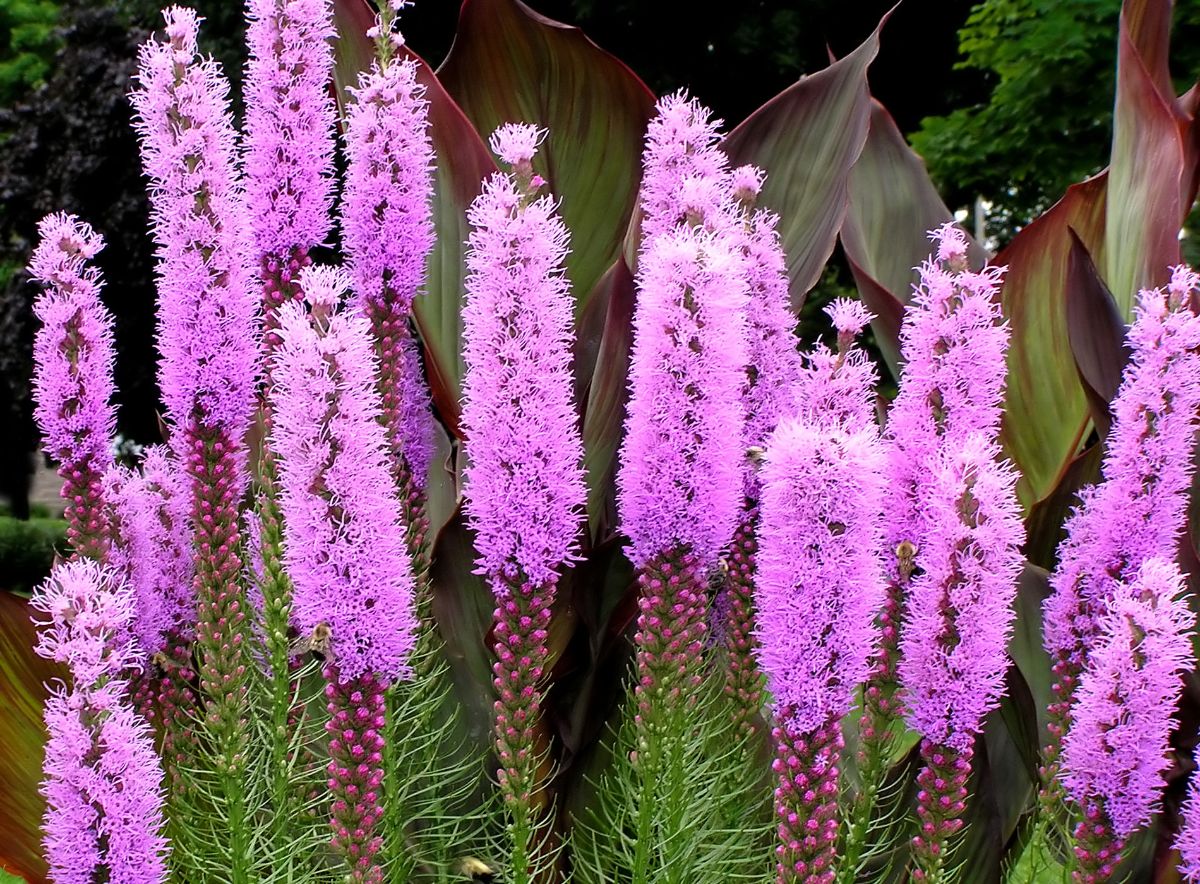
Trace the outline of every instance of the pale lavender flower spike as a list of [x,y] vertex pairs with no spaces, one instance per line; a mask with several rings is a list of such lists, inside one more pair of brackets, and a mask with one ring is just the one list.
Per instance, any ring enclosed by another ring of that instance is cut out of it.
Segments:
[[641,223],[643,242],[667,231],[686,219],[689,213],[703,217],[717,213],[730,196],[724,180],[729,171],[728,159],[719,146],[721,120],[711,118],[710,111],[683,90],[661,98],[647,129],[640,199],[643,215]]
[[883,454],[875,428],[835,429],[799,420],[785,420],[771,437],[763,472],[756,593],[759,660],[778,710],[801,735],[849,712],[856,688],[866,680],[877,637],[873,619],[884,599],[882,548]]
[[[467,436],[468,465],[465,471],[467,514],[475,531],[480,570],[494,578],[527,579],[538,586],[552,580],[560,568],[576,557],[582,508],[586,495],[582,467],[582,443],[572,398],[571,349],[573,338],[573,304],[564,270],[568,234],[550,195],[527,202],[513,175],[500,173],[490,177],[467,213],[472,227],[467,258],[467,300],[463,312],[465,374],[462,417]],[[494,148],[509,164],[528,163],[545,133],[533,126],[512,124],[500,127],[490,140]]]
[[[375,362],[368,319],[344,312],[310,319],[299,302],[290,302],[280,312],[281,347],[275,360],[272,400],[275,421],[272,438],[280,463],[281,509],[284,516],[285,563],[294,585],[294,617],[297,628],[306,635],[323,623],[330,626],[339,677],[344,683],[371,672],[390,682],[409,675],[408,657],[415,640],[414,576],[400,521],[400,506],[391,477],[375,379]],[[327,287],[346,287],[348,276],[310,268],[301,275],[301,287],[319,303],[328,303],[334,297]]]
[[102,500],[101,477],[112,461],[111,442],[117,421],[112,403],[114,351],[112,317],[100,299],[101,275],[89,262],[103,247],[103,238],[87,224],[70,214],[51,214],[39,221],[39,243],[30,260],[31,276],[45,285],[32,307],[40,325],[35,335],[33,391],[35,413],[46,454],[59,463],[59,473],[65,482],[61,492],[67,503],[68,537],[76,551],[90,555],[103,555],[107,544],[108,527]]
[[[803,368],[795,332],[797,321],[790,308],[785,256],[777,229],[778,216],[760,209],[747,219],[744,247],[746,253],[749,289],[747,308],[747,378],[744,396],[746,413],[746,445],[763,447],[779,420],[795,412],[796,388]],[[753,167],[740,167],[734,175],[747,181],[761,181]],[[755,483],[754,470],[747,468],[748,492],[752,497]]]
[[1200,767],[1200,757],[1193,757],[1193,771],[1188,784],[1187,796],[1182,809],[1183,824],[1175,840],[1174,847],[1179,851],[1181,858],[1178,869],[1184,880],[1194,883],[1200,881],[1200,777],[1196,772]]
[[188,634],[195,622],[196,598],[193,584],[194,566],[191,549],[190,499],[185,477],[177,461],[163,445],[146,448],[140,475],[122,467],[110,471],[108,497],[116,515],[118,540],[113,549],[114,564],[122,568],[133,591],[136,615],[133,619],[133,630],[141,651],[147,656],[162,651],[170,633]]
[[1025,537],[1015,492],[1016,473],[1007,463],[998,462],[998,446],[978,433],[940,451],[935,461],[925,506],[928,531],[916,562],[923,571],[911,584],[899,672],[908,724],[930,742],[968,753],[987,713],[999,703],[1007,665],[1006,650],[1013,623],[1012,602],[1024,560],[1020,549]]
[[1167,290],[1142,290],[1128,335],[1133,352],[1113,406],[1113,423],[1107,439],[1102,482],[1083,492],[1079,506],[1067,521],[1067,538],[1059,549],[1059,564],[1050,580],[1055,593],[1045,602],[1045,644],[1069,681],[1085,663],[1087,651],[1096,633],[1098,619],[1118,580],[1132,580],[1142,563],[1152,557],[1173,558],[1186,507],[1194,466],[1187,455],[1200,422],[1200,318],[1188,307],[1188,297],[1198,283],[1197,275],[1184,265],[1174,268]]
[[803,365],[793,391],[793,409],[811,423],[854,430],[875,427],[875,388],[879,378],[876,367],[862,347],[855,344],[856,338],[873,317],[860,302],[838,297],[825,308],[837,332],[837,350],[832,350],[820,341],[803,357]]
[[1073,710],[1074,721],[1063,743],[1064,784],[1075,802],[1085,809],[1095,801],[1112,824],[1114,836],[1122,840],[1149,822],[1165,787],[1163,775],[1169,765],[1169,737],[1175,723],[1173,715],[1182,686],[1181,675],[1194,665],[1191,635],[1195,620],[1184,595],[1184,579],[1177,566],[1168,560],[1153,558],[1144,562],[1131,582],[1117,584],[1101,620],[1101,631],[1081,680]]
[[258,292],[250,262],[251,241],[237,161],[237,137],[229,110],[228,83],[213,60],[197,53],[198,18],[192,9],[172,7],[164,11],[169,42],[149,40],[140,48],[137,86],[131,95],[145,170],[151,180],[150,193],[158,260],[160,383],[170,421],[181,429],[193,424],[226,432],[231,440],[242,440],[250,424],[258,375]]
[[630,395],[618,482],[622,529],[631,540],[630,557],[640,567],[657,554],[688,548],[710,568],[733,536],[743,500],[744,437],[740,429],[745,418],[742,390],[746,357],[745,309],[748,295],[744,254],[735,239],[695,228],[683,227],[653,238],[639,260],[639,304],[634,319],[634,342],[630,373]]
[[46,855],[52,881],[90,883],[99,873],[114,884],[157,884],[166,880],[162,774],[149,727],[128,705],[126,673],[136,660],[128,635],[134,611],[132,593],[115,572],[87,559],[58,565],[33,599],[33,609],[48,615],[36,651],[41,655],[68,665],[72,687],[52,689],[44,712],[48,733],[41,791],[47,802],[44,824]]
[[330,0],[248,0],[246,95],[246,191],[251,223],[258,255],[287,256],[294,249],[305,251],[324,243],[332,226],[334,130],[336,111],[331,90],[334,30]]

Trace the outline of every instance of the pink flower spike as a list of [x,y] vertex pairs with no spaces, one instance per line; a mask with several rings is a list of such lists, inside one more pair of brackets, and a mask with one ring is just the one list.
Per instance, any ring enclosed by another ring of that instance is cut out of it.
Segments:
[[498,127],[489,139],[489,147],[502,161],[513,167],[530,162],[537,152],[539,146],[548,134],[548,130],[526,123],[509,123]]
[[325,242],[332,227],[334,131],[336,112],[332,91],[334,27],[330,0],[248,0],[246,40],[249,52],[245,80],[246,96],[246,191],[255,245],[259,255],[289,256],[293,250],[307,251]]
[[193,10],[174,6],[164,11],[170,43],[150,40],[141,46],[136,87],[131,96],[150,193],[158,260],[160,383],[169,418],[178,429],[194,425],[226,433],[231,440],[242,440],[249,428],[259,373],[258,292],[251,269],[251,236],[237,160],[237,139],[228,102],[229,84],[212,58],[197,55],[198,18]]
[[965,234],[955,222],[948,221],[940,227],[929,231],[929,236],[937,244],[936,255],[938,261],[951,265],[952,269],[959,270],[965,270],[969,247]]
[[370,672],[389,683],[409,676],[408,658],[415,640],[416,619],[413,607],[414,576],[400,521],[400,507],[386,454],[385,430],[379,422],[380,408],[369,322],[354,314],[334,313],[315,325],[298,302],[285,304],[280,313],[281,345],[275,360],[271,402],[275,420],[271,438],[279,459],[280,503],[284,521],[284,561],[294,585],[294,616],[297,629],[307,636],[321,623],[330,626],[339,677],[345,684]]
[[1007,664],[1006,650],[1013,623],[1012,603],[1024,559],[1020,550],[1025,538],[1015,491],[1017,476],[1009,464],[998,462],[998,446],[982,434],[972,434],[953,447],[942,448],[933,464],[932,481],[924,503],[928,528],[916,561],[922,572],[911,584],[901,647],[900,678],[909,725],[931,743],[969,752],[986,714],[999,703]]
[[81,555],[102,556],[107,548],[108,525],[99,481],[112,462],[111,443],[117,421],[112,403],[114,354],[112,317],[100,299],[102,280],[99,271],[86,263],[103,248],[103,239],[90,226],[69,214],[52,214],[39,223],[39,244],[31,257],[30,274],[45,285],[32,308],[40,324],[35,336],[33,392],[36,418],[43,437],[43,450],[60,465],[70,542]]
[[785,420],[770,438],[762,478],[761,520],[755,594],[760,666],[766,674],[778,715],[800,736],[841,718],[850,710],[856,688],[866,680],[877,640],[874,619],[884,599],[882,512],[884,457],[875,428],[833,429],[801,420]]
[[[573,305],[564,268],[569,235],[549,195],[523,205],[514,175],[493,174],[467,213],[472,227],[467,258],[467,302],[463,311],[465,376],[462,419],[467,433],[466,510],[476,534],[480,569],[495,580],[529,580],[535,585],[545,584],[576,557],[586,491],[582,466],[583,448],[573,398],[570,349],[573,342]],[[503,141],[502,131],[520,128],[512,125],[499,129],[492,142]]]
[[742,391],[747,352],[745,312],[748,294],[745,256],[737,239],[690,227],[681,227],[649,240],[641,258],[638,277],[639,301],[634,320],[634,341],[629,383],[631,391],[618,477],[619,500],[622,528],[632,542],[628,553],[639,568],[657,555],[681,549],[693,551],[703,567],[712,567],[734,534],[743,500],[744,425],[745,415]]
[[1115,837],[1122,840],[1150,821],[1165,787],[1163,775],[1169,765],[1169,737],[1175,723],[1173,715],[1182,687],[1180,675],[1194,667],[1191,633],[1196,621],[1183,594],[1183,577],[1172,561],[1154,558],[1143,563],[1132,582],[1117,584],[1101,622],[1100,635],[1082,677],[1073,709],[1074,720],[1063,744],[1064,783],[1070,795],[1081,807],[1096,803],[1111,822]]

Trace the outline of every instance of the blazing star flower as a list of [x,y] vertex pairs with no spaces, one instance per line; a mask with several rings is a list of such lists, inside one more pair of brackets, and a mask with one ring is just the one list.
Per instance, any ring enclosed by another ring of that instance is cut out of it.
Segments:
[[969,752],[985,716],[1000,700],[1007,663],[1006,649],[1013,621],[1012,601],[1023,562],[1021,551],[1024,534],[1015,492],[1016,474],[1008,464],[999,462],[997,445],[980,434],[965,437],[956,447],[943,449],[935,465],[925,507],[928,529],[916,562],[923,572],[912,581],[899,670],[909,725],[933,744]]
[[100,300],[101,275],[87,263],[103,248],[103,237],[73,215],[51,214],[39,222],[39,243],[30,260],[30,274],[46,286],[32,308],[41,325],[35,335],[33,393],[45,453],[60,464],[71,545],[84,555],[102,556],[107,548],[109,528],[102,499],[101,476],[112,462],[111,443],[116,423],[112,400],[114,352],[111,315]]
[[130,884],[155,884],[166,880],[162,776],[149,728],[128,706],[125,677],[137,658],[129,637],[133,610],[132,592],[114,571],[87,559],[58,565],[33,599],[32,608],[46,615],[36,650],[40,655],[67,665],[71,675],[71,689],[55,688],[46,703],[45,717],[48,733],[41,791],[48,803],[44,823],[46,855],[53,881],[91,881],[103,873],[108,881]]
[[921,278],[905,315],[901,333],[901,352],[904,368],[899,391],[888,415],[887,431],[891,452],[891,483],[894,489],[888,541],[891,548],[906,540],[921,548],[923,527],[918,501],[923,498],[922,477],[928,475],[930,455],[945,446],[956,447],[967,436],[976,432],[993,437],[1000,422],[1006,372],[1005,358],[1010,330],[1002,320],[998,292],[1004,269],[992,266],[973,274],[965,268],[966,236],[950,223],[930,233],[937,250],[937,259],[924,262],[919,269]]
[[178,429],[194,425],[225,434],[230,441],[239,442],[249,429],[258,375],[257,293],[250,267],[251,240],[240,176],[237,170],[237,138],[229,108],[227,82],[215,62],[197,53],[198,18],[191,9],[172,7],[165,11],[167,42],[149,41],[140,48],[137,85],[131,95],[145,172],[150,179],[150,197],[158,259],[160,384],[169,419]]
[[481,571],[501,581],[527,578],[535,584],[548,583],[577,553],[581,511],[586,494],[582,470],[582,443],[572,399],[571,355],[573,308],[564,271],[568,234],[549,195],[526,203],[512,175],[493,175],[467,213],[472,229],[468,245],[467,303],[463,311],[465,376],[463,414],[469,462],[465,474],[466,511],[475,532]]
[[352,279],[356,309],[370,318],[376,340],[384,418],[396,468],[395,476],[407,497],[420,497],[434,452],[434,429],[429,391],[422,374],[418,346],[408,326],[413,302],[423,285],[427,258],[433,248],[432,195],[433,149],[429,134],[429,105],[417,80],[417,64],[410,60],[394,60],[383,66],[377,61],[360,78],[348,106],[346,127],[347,171],[342,211],[343,242]]
[[259,255],[285,256],[296,250],[306,251],[324,242],[330,232],[334,181],[333,158],[336,111],[329,85],[332,78],[334,30],[330,0],[250,0],[247,7],[246,132],[246,191],[255,245]]
[[882,546],[883,454],[875,429],[836,430],[799,420],[784,421],[771,437],[764,466],[756,594],[760,666],[766,672],[778,715],[802,735],[849,712],[857,686],[866,681],[877,636],[872,622],[884,598]]
[[[1193,882],[1200,881],[1200,778],[1193,772],[1188,787],[1187,797],[1182,810],[1183,824],[1176,838],[1174,846],[1181,853],[1181,861],[1179,865],[1179,871],[1186,881]],[[1194,764],[1200,769],[1200,759],[1193,758]]]
[[[698,101],[679,91],[660,99],[648,127],[643,155],[643,174],[640,199],[643,212],[641,230],[644,244],[692,216],[700,219],[720,215],[730,203],[728,158],[718,146],[721,121],[711,118],[711,112]],[[747,184],[744,173],[738,180],[743,185]]]
[[795,332],[797,321],[790,308],[785,256],[777,229],[778,216],[760,209],[748,218],[745,239],[749,290],[746,328],[748,348],[747,377],[745,397],[747,447],[762,447],[780,419],[793,413],[796,400],[794,389],[799,382],[802,364]]
[[1180,676],[1194,665],[1190,634],[1196,621],[1183,595],[1183,576],[1171,561],[1152,557],[1142,564],[1132,582],[1116,584],[1105,613],[1101,616],[1101,632],[1082,677],[1073,709],[1074,721],[1063,743],[1064,782],[1071,797],[1083,808],[1096,802],[1112,825],[1114,836],[1122,840],[1149,822],[1165,786],[1163,775],[1169,764],[1169,737],[1175,723],[1173,714],[1182,686]]
[[630,395],[618,482],[622,528],[632,542],[629,555],[637,566],[671,550],[688,549],[711,567],[732,537],[742,504],[744,451],[741,427],[745,415],[741,395],[747,354],[745,324],[747,289],[745,261],[736,239],[686,226],[654,238],[641,258],[639,272],[639,303],[634,319],[634,342],[630,373]]
[[[294,584],[294,618],[298,631],[307,635],[323,623],[331,627],[333,649],[341,679],[348,681],[371,672],[388,682],[407,677],[416,624],[412,608],[413,574],[400,523],[400,507],[390,476],[375,380],[375,362],[367,319],[339,312],[311,319],[297,301],[283,306],[280,313],[281,344],[274,367],[276,384],[270,397],[275,419],[272,441],[279,458],[282,512],[284,517],[284,560]],[[316,303],[329,303],[327,295],[321,292],[322,274],[311,269],[301,276],[301,286]]]
[[875,387],[879,378],[874,364],[862,348],[854,344],[855,339],[873,317],[859,302],[839,297],[825,308],[837,331],[838,341],[836,352],[818,342],[803,358],[804,362],[793,391],[794,409],[812,423],[849,429],[875,428]]
[[[1152,557],[1173,558],[1186,507],[1193,473],[1192,459],[1180,453],[1189,451],[1200,422],[1200,318],[1188,307],[1188,296],[1197,279],[1189,268],[1176,266],[1168,289],[1141,291],[1128,337],[1133,351],[1113,406],[1113,422],[1107,440],[1102,483],[1085,491],[1067,524],[1067,537],[1059,551],[1059,564],[1051,578],[1053,593],[1045,605],[1044,645],[1059,665],[1060,682],[1073,683],[1097,635],[1098,623],[1118,581],[1131,581],[1143,563]],[[1063,690],[1063,699],[1069,703],[1071,690]]]
[[429,134],[428,105],[423,88],[417,81],[417,63],[401,59],[382,67],[375,61],[351,91],[346,124],[347,171],[342,212],[343,240],[357,304],[363,306],[395,299],[406,315],[424,280],[425,260],[433,246],[432,197],[433,149]]
[[191,552],[190,502],[185,478],[176,459],[162,445],[146,448],[141,474],[120,467],[110,471],[108,482],[120,540],[114,549],[113,562],[123,570],[133,591],[136,613],[133,619],[133,628],[140,650],[148,656],[162,651],[170,635],[188,633],[196,620],[196,600],[193,584],[194,568]]

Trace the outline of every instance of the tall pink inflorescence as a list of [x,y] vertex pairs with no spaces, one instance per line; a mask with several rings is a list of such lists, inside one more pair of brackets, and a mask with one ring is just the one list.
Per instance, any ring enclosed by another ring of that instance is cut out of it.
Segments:
[[1063,742],[1062,762],[1065,788],[1084,815],[1075,828],[1076,880],[1090,884],[1111,880],[1126,838],[1150,821],[1165,787],[1164,774],[1170,764],[1169,738],[1175,723],[1173,715],[1182,687],[1181,675],[1194,667],[1191,634],[1196,621],[1184,595],[1184,577],[1168,559],[1152,558],[1145,560],[1130,581],[1113,586],[1106,610],[1100,617],[1098,633],[1077,690],[1071,726]]
[[79,555],[103,559],[109,549],[111,528],[103,499],[102,476],[112,462],[111,441],[115,431],[112,318],[100,299],[102,281],[99,271],[88,264],[103,247],[103,237],[73,215],[52,213],[39,222],[39,243],[28,266],[32,277],[45,285],[33,307],[40,326],[35,335],[33,393],[45,453],[59,465],[70,544]]
[[171,637],[181,638],[189,636],[195,621],[196,601],[193,584],[194,568],[191,552],[190,506],[186,479],[176,458],[164,446],[150,446],[145,451],[140,473],[120,467],[110,471],[111,505],[116,521],[118,539],[112,556],[114,565],[119,565],[133,591],[135,613],[133,627],[139,650],[148,657],[162,652]]
[[33,598],[32,607],[49,618],[41,626],[37,654],[65,665],[70,673],[70,688],[52,688],[44,713],[49,736],[46,747],[42,793],[47,803],[44,825],[46,856],[52,879],[61,882],[111,881],[115,884],[156,884],[167,881],[161,770],[148,726],[135,714],[128,701],[126,676],[139,657],[129,637],[134,613],[132,593],[115,571],[85,559],[58,565]]
[[783,421],[770,438],[763,473],[755,597],[760,667],[765,671],[775,710],[776,771],[779,781],[775,794],[778,817],[777,872],[779,882],[832,882],[839,821],[838,798],[842,737],[840,719],[851,710],[857,687],[867,680],[878,637],[873,620],[885,596],[882,525],[884,456],[875,427],[837,427],[799,419]]
[[278,457],[284,532],[284,559],[294,585],[294,624],[303,635],[328,629],[332,654],[326,668],[330,742],[329,787],[333,797],[333,845],[349,865],[349,881],[382,882],[384,874],[379,859],[386,688],[410,674],[409,657],[415,642],[414,581],[412,562],[404,541],[400,503],[392,481],[379,399],[370,323],[364,317],[337,311],[339,296],[349,284],[349,277],[338,268],[314,267],[301,272],[300,285],[313,311],[309,314],[301,302],[290,302],[280,309],[280,342],[274,366],[272,445]]
[[1054,664],[1053,701],[1049,710],[1051,742],[1045,752],[1044,782],[1053,786],[1061,740],[1071,725],[1072,705],[1080,677],[1099,634],[1099,625],[1117,584],[1133,580],[1144,562],[1153,557],[1173,559],[1185,515],[1194,466],[1188,455],[1200,422],[1200,319],[1188,305],[1200,283],[1200,277],[1183,265],[1174,268],[1168,287],[1141,291],[1128,337],[1133,352],[1112,407],[1113,419],[1107,440],[1102,482],[1085,490],[1066,524],[1067,535],[1058,552],[1059,563],[1051,577],[1052,594],[1044,606],[1044,642]]
[[939,452],[924,492],[925,534],[915,562],[922,572],[911,582],[899,674],[908,725],[920,734],[923,769],[918,776],[918,833],[913,842],[916,880],[943,880],[950,839],[961,827],[974,742],[988,712],[997,706],[1002,693],[1017,581],[1023,565],[1024,530],[1015,490],[1017,475],[1008,463],[1000,461],[997,443],[981,434],[972,434]]
[[[468,244],[463,356],[465,363],[462,421],[467,437],[464,493],[468,520],[476,536],[479,570],[487,576],[496,598],[494,635],[495,739],[500,768],[498,780],[520,840],[516,852],[528,851],[542,801],[539,768],[543,749],[537,739],[548,647],[546,643],[558,576],[577,556],[586,492],[582,467],[583,447],[573,398],[572,357],[574,307],[564,269],[569,237],[551,195],[536,196],[540,183],[533,177],[531,161],[544,132],[528,124],[506,124],[494,132],[490,147],[513,172],[491,175],[468,211],[471,232]],[[514,857],[514,864],[528,864],[528,854]]]
[[401,491],[410,548],[419,564],[427,557],[424,487],[433,452],[433,422],[429,389],[421,372],[419,346],[411,327],[413,303],[423,288],[427,259],[434,245],[432,210],[434,152],[429,132],[429,103],[417,78],[418,64],[410,59],[382,58],[375,60],[350,91],[345,130],[347,169],[341,216],[343,240],[357,310],[371,320],[379,366],[379,383],[396,481]]
[[[748,301],[746,314],[747,352],[743,397],[746,417],[745,446],[747,454],[762,449],[781,416],[791,413],[801,366],[795,317],[790,308],[786,261],[777,227],[779,217],[767,211],[748,212],[762,185],[764,174],[753,166],[742,166],[729,173],[729,184],[735,199],[746,207],[742,246],[747,262]],[[762,707],[763,678],[755,659],[757,643],[754,633],[753,594],[757,540],[759,481],[755,464],[744,456],[744,503],[727,557],[728,576],[714,606],[727,655],[725,690],[732,700],[739,733],[746,736],[752,735],[758,726]]]
[[274,332],[277,310],[284,301],[298,297],[297,276],[300,268],[311,264],[310,250],[326,241],[332,225],[336,110],[332,90],[334,28],[330,0],[247,0],[246,135],[245,167],[247,203],[256,255],[263,284],[263,305],[268,347],[278,344]]
[[1182,808],[1183,823],[1173,845],[1180,854],[1179,872],[1189,884],[1200,881],[1200,779],[1195,772],[1200,766],[1198,759],[1193,758],[1193,771],[1189,781],[1186,799]]
[[171,443],[188,480],[197,609],[196,634],[201,691],[207,699],[204,718],[229,824],[222,832],[234,879],[248,875],[252,857],[242,838],[246,807],[244,776],[249,669],[245,643],[247,608],[240,549],[239,504],[248,484],[246,439],[252,419],[259,375],[259,293],[251,267],[253,247],[237,160],[238,142],[229,107],[228,83],[215,62],[197,52],[198,18],[193,10],[173,6],[165,11],[166,40],[150,39],[140,49],[136,85],[131,95],[144,170],[149,179],[154,239],[157,247],[159,382],[172,430]]
[[721,121],[713,118],[709,109],[682,90],[658,100],[656,111],[647,128],[640,199],[642,211],[641,226],[642,242],[646,244],[659,235],[670,232],[679,224],[711,221],[730,200],[733,195],[729,187],[729,160],[719,146]]
[[882,724],[898,713],[891,699],[895,687],[900,625],[915,558],[923,545],[926,520],[921,502],[926,496],[932,460],[940,449],[959,447],[967,436],[979,432],[991,438],[999,426],[1003,401],[1009,329],[1002,319],[999,292],[1005,268],[989,266],[978,272],[969,270],[967,237],[950,222],[929,233],[936,247],[933,256],[919,266],[920,279],[905,314],[901,332],[901,356],[904,368],[896,398],[889,411],[886,428],[889,482],[893,488],[886,521],[888,547],[892,550],[889,595],[882,617],[882,648],[877,672],[868,691],[868,702]]

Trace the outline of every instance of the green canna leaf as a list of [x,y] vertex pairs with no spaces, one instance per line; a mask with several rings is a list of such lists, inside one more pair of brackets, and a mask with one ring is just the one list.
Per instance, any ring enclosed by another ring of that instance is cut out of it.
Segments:
[[753,163],[768,174],[758,203],[780,215],[779,229],[786,254],[793,308],[799,308],[828,259],[846,214],[851,171],[866,142],[871,107],[866,72],[878,52],[880,30],[887,19],[885,15],[871,35],[849,55],[802,79],[761,106],[725,137],[724,145],[734,165]]
[[543,17],[518,0],[467,0],[462,7],[455,41],[437,76],[485,138],[503,122],[531,122],[549,130],[533,166],[547,180],[550,192],[561,199],[561,214],[572,235],[567,270],[577,298],[577,313],[585,309],[599,279],[618,257],[635,206],[640,178],[640,159],[646,125],[653,111],[654,95],[628,67],[592,42],[579,29]]
[[0,707],[5,711],[0,717],[0,743],[5,749],[0,755],[0,778],[5,796],[0,805],[0,868],[20,875],[30,882],[46,881],[47,868],[42,856],[40,826],[45,805],[39,791],[45,733],[42,718],[43,705],[47,695],[46,684],[66,677],[65,670],[36,655],[33,650],[37,638],[27,601],[11,593],[0,591]]

